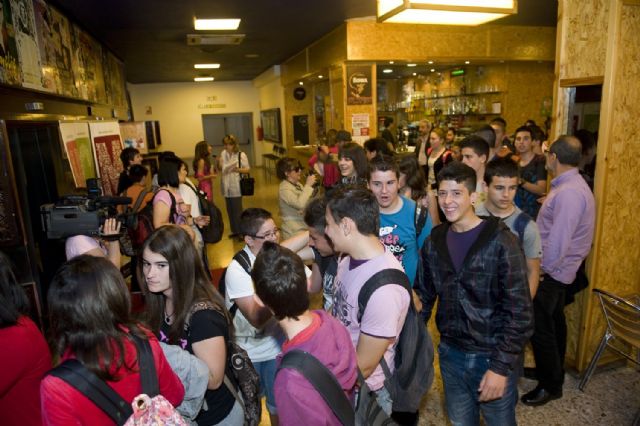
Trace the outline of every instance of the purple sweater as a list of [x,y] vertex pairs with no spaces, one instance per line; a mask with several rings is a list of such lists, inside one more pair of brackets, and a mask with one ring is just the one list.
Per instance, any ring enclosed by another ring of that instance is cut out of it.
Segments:
[[[306,351],[314,356],[324,364],[336,377],[348,397],[352,400],[357,376],[357,363],[356,354],[347,329],[338,321],[323,311],[312,311],[319,315],[321,323],[314,333],[309,336],[296,336],[292,341],[285,343],[282,354],[277,357],[277,363],[279,367],[283,355],[289,351],[295,349]],[[298,371],[291,369],[283,369],[277,374],[274,386],[276,402],[280,424],[284,426],[291,425],[320,426],[341,424],[331,409],[316,390]]]
[[538,214],[537,223],[541,237],[543,253],[541,267],[542,271],[556,280],[566,284],[571,284],[575,279],[577,270],[584,259],[589,253],[593,239],[595,224],[595,203],[593,195],[576,167],[552,179],[550,190]]

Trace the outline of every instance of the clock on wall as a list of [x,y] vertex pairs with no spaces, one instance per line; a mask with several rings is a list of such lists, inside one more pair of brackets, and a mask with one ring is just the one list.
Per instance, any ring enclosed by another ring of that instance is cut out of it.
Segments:
[[296,100],[303,100],[306,96],[306,90],[302,87],[296,87],[293,92],[293,95]]

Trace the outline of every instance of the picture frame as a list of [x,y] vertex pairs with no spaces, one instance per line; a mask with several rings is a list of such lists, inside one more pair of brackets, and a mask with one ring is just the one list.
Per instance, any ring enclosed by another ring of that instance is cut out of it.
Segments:
[[261,124],[263,131],[263,135],[264,140],[275,143],[282,144],[283,142],[282,137],[280,108],[274,108],[270,109],[260,111]]

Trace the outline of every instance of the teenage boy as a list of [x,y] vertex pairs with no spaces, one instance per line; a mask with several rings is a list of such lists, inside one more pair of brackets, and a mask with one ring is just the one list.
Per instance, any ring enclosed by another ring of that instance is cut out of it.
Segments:
[[544,156],[535,154],[533,150],[533,133],[530,127],[522,126],[516,130],[515,139],[515,145],[516,153],[520,158],[520,182],[516,195],[515,204],[533,218],[536,219],[541,205],[537,200],[545,194],[546,188],[547,172],[545,166],[546,161]]
[[531,217],[521,210],[513,203],[518,185],[519,176],[518,165],[513,159],[507,157],[493,159],[488,163],[483,177],[487,188],[487,198],[485,202],[478,204],[475,208],[475,213],[479,216],[495,216],[508,226],[511,231],[519,240],[525,256],[527,268],[527,277],[532,299],[534,298],[539,283],[540,263],[542,256],[541,240],[537,225]]
[[[310,311],[305,267],[300,257],[288,249],[271,242],[265,242],[255,261],[252,272],[256,293],[256,301],[259,305],[267,307],[274,315],[287,338],[282,347],[282,354],[278,356],[277,365],[279,366],[284,355],[293,350],[304,351],[317,359],[333,374],[347,397],[353,401],[357,372],[357,361],[349,333],[341,323],[322,310]],[[322,397],[302,374],[294,369],[284,368],[277,373],[274,386],[275,396],[280,425],[342,425],[338,419]]]
[[270,212],[260,208],[249,208],[242,212],[240,220],[240,227],[246,245],[238,256],[240,260],[233,259],[227,268],[225,274],[225,304],[234,317],[234,322],[236,341],[247,353],[260,377],[262,390],[266,397],[266,405],[272,424],[277,424],[277,412],[273,387],[276,370],[276,357],[281,351],[280,343],[281,333],[277,322],[273,317],[271,311],[257,303],[254,296],[255,291],[251,276],[247,269],[250,271],[260,250],[266,241],[278,243],[279,239],[279,231]]
[[384,245],[401,263],[407,275],[412,286],[416,276],[420,248],[433,227],[429,215],[418,236],[416,225],[416,204],[413,200],[399,195],[399,166],[391,157],[377,156],[369,163],[369,177],[368,186],[375,196],[379,210],[380,223],[379,234],[380,240]]
[[481,411],[487,425],[516,425],[515,406],[517,399],[517,375],[515,369],[520,353],[533,330],[531,299],[527,285],[523,255],[516,239],[506,226],[496,218],[480,218],[474,213],[473,204],[476,198],[476,172],[463,163],[450,163],[438,174],[438,202],[448,221],[434,228],[422,251],[423,273],[419,288],[424,304],[425,315],[429,318],[435,302],[439,300],[436,321],[441,337],[439,348],[440,369],[443,381],[448,415],[453,424],[478,424]]
[[368,279],[381,270],[390,269],[402,270],[400,263],[380,242],[378,235],[379,231],[378,205],[375,196],[368,190],[361,188],[346,188],[336,191],[328,201],[326,213],[326,233],[333,243],[335,250],[345,255],[339,263],[335,283],[333,315],[347,327],[353,344],[356,349],[358,366],[370,390],[375,392],[379,405],[390,416],[393,400],[384,385],[385,376],[380,364],[383,357],[390,370],[394,371],[395,345],[404,324],[410,301],[410,295],[402,285],[391,284],[382,286],[373,292],[360,321],[358,319],[358,296],[361,289]]
[[142,157],[138,149],[130,147],[122,150],[120,155],[120,159],[123,166],[123,170],[119,177],[117,188],[117,194],[121,194],[129,188],[134,182],[129,175],[129,170],[131,166],[136,165],[142,165]]
[[489,158],[489,154],[490,150],[489,145],[483,138],[475,135],[470,135],[461,142],[461,148],[462,162],[472,168],[476,173],[476,186],[477,202],[480,203],[484,202],[486,198],[486,189],[484,180],[484,176],[486,164]]

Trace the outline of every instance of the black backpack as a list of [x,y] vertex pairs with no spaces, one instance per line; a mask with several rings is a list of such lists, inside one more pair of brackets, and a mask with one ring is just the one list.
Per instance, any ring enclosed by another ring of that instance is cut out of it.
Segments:
[[224,224],[221,211],[213,202],[209,200],[204,192],[195,188],[194,186],[189,183],[185,184],[197,195],[199,204],[200,211],[203,216],[209,216],[210,218],[209,224],[203,227],[199,228],[201,234],[204,242],[212,244],[219,242],[222,238],[224,231]]
[[403,271],[391,268],[380,271],[372,276],[362,287],[358,296],[358,321],[361,321],[369,299],[374,292],[381,287],[390,284],[400,284],[408,291],[410,299],[409,309],[396,345],[394,362],[395,370],[391,373],[383,357],[380,363],[385,375],[385,381],[384,385],[391,395],[394,413],[414,413],[418,411],[422,398],[430,388],[434,377],[433,361],[434,357],[434,350],[431,337],[416,311],[408,278]]
[[[232,260],[236,260],[246,272],[250,275],[252,268],[249,256],[244,249],[238,252],[233,256]],[[219,279],[218,284],[218,290],[222,297],[225,298],[226,286],[225,281],[227,269],[226,267]],[[234,301],[229,309],[232,318],[235,317],[238,307]]]

